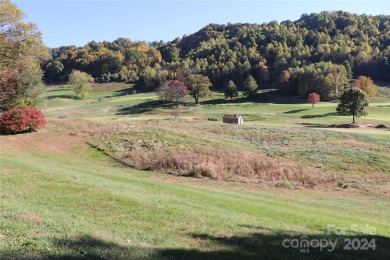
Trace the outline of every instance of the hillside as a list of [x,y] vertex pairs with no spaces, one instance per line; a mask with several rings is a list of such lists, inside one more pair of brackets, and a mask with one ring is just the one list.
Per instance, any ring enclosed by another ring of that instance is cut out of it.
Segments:
[[192,34],[167,43],[161,42],[154,42],[149,45],[145,42],[134,42],[128,39],[120,38],[112,42],[91,42],[83,47],[70,46],[52,50],[53,60],[45,66],[47,81],[66,79],[68,74],[74,69],[83,70],[93,75],[96,80],[103,82],[115,81],[128,82],[144,81],[148,90],[156,88],[165,79],[185,78],[192,73],[198,73],[208,76],[215,87],[221,87],[231,79],[241,89],[244,81],[249,75],[253,76],[262,89],[272,85],[286,94],[298,94],[304,96],[311,91],[316,91],[325,99],[337,98],[342,89],[353,76],[365,75],[377,80],[390,80],[390,21],[389,16],[376,16],[358,15],[340,11],[315,13],[309,15],[305,14],[295,21],[272,22],[261,24],[229,24],[225,25],[211,24]]

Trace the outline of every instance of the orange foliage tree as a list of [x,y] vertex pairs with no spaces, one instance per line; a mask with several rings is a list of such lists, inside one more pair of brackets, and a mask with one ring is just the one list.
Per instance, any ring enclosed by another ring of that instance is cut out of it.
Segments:
[[309,94],[307,101],[308,103],[312,104],[313,109],[314,107],[314,105],[319,102],[320,102],[320,95],[316,93],[312,92],[314,93]]
[[372,79],[369,77],[363,76],[359,76],[357,80],[354,81],[354,87],[362,90],[366,93],[368,97],[373,97],[377,94],[377,90],[374,84]]

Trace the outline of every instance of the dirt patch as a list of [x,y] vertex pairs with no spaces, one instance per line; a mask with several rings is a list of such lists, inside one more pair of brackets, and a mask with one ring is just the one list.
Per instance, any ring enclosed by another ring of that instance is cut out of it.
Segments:
[[388,127],[382,124],[378,124],[364,123],[353,123],[351,124],[334,124],[327,126],[330,128],[375,128],[384,129],[388,129]]
[[61,132],[53,131],[53,123],[49,122],[50,126],[47,126],[47,129],[41,130],[37,132],[28,133],[11,136],[0,136],[0,141],[2,150],[6,151],[23,150],[37,150],[44,151],[56,154],[70,154],[73,147],[87,146],[84,139],[81,135],[71,135],[65,131]]

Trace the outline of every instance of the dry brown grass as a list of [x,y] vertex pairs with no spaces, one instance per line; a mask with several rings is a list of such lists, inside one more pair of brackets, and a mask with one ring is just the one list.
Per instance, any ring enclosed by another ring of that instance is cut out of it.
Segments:
[[50,128],[55,130],[55,131],[71,135],[92,136],[102,136],[100,135],[115,133],[132,129],[139,128],[141,125],[126,123],[104,124],[77,119],[67,119],[65,120],[58,120],[50,122]]
[[259,153],[237,146],[227,147],[209,140],[207,145],[193,143],[193,139],[189,136],[187,144],[181,144],[179,139],[176,144],[170,135],[157,134],[161,140],[155,138],[152,131],[151,136],[145,135],[145,131],[131,131],[127,134],[113,135],[106,135],[101,138],[94,138],[90,140],[90,144],[126,165],[140,169],[157,171],[181,176],[200,177],[206,177],[214,179],[245,182],[252,183],[277,183],[281,181],[288,182],[293,186],[297,185],[313,187],[319,182],[332,181],[333,177],[327,178],[320,174],[319,170],[311,167],[304,167],[294,163],[288,162]]
[[[88,139],[89,144],[93,146],[126,165],[140,169],[157,171],[179,176],[185,176],[237,182],[269,184],[290,188],[301,186],[312,187],[319,184],[337,182],[334,176],[329,173],[325,175],[321,169],[302,165],[289,161],[284,158],[267,155],[239,144],[229,143],[226,148],[226,141],[214,139],[214,134],[208,135],[209,139],[197,137],[199,129],[195,129],[197,125],[191,125],[192,130],[185,123],[181,124],[180,132],[185,133],[181,140],[175,140],[179,132],[177,126],[167,122],[147,123],[125,122],[112,124],[104,124],[81,120],[67,119],[65,120],[52,120],[49,124],[49,129],[62,135],[45,135],[47,139],[52,139],[49,143],[45,143],[45,148],[54,152],[67,153],[71,147],[79,145]],[[168,133],[167,135],[155,138],[145,135],[149,130],[154,131]],[[58,146],[59,142],[67,144],[70,148],[65,150]],[[266,138],[273,139],[278,137],[274,134],[266,134]],[[128,133],[144,133],[140,136],[127,136]],[[21,141],[25,146],[24,137],[19,140],[13,140],[13,143]],[[30,147],[37,147],[34,141]],[[38,137],[33,138],[39,143]],[[223,134],[228,134],[225,128]],[[50,148],[53,143],[53,149]]]
[[345,139],[347,140],[329,141],[325,142],[326,144],[333,145],[349,147],[362,148],[372,150],[380,150],[378,147],[373,144],[362,142],[357,141],[353,139]]

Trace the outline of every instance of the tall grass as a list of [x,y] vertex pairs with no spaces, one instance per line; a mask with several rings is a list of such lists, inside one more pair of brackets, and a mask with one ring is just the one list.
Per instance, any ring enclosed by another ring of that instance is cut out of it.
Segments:
[[[280,181],[287,181],[295,185],[314,186],[317,181],[327,181],[324,177],[319,174],[318,170],[310,167],[303,167],[293,163],[287,162],[245,149],[238,146],[227,147],[222,144],[210,141],[209,140],[206,146],[201,138],[197,139],[190,136],[176,136],[176,133],[165,130],[151,129],[147,130],[135,130],[119,133],[121,134],[110,134],[90,139],[89,143],[93,146],[106,153],[121,162],[132,167],[168,173],[176,175],[196,177],[207,177],[215,179],[257,183],[276,183]],[[182,144],[183,139],[188,141]]]

